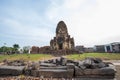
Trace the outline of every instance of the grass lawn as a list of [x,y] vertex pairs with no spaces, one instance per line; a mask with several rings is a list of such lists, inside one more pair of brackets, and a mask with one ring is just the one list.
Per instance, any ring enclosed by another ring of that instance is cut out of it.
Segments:
[[84,53],[82,54],[75,54],[67,55],[66,57],[70,59],[77,60],[82,60],[86,58],[87,57],[100,58],[106,60],[120,60],[120,53]]
[[[106,60],[120,60],[120,54],[118,53],[84,53],[82,54],[76,54],[66,55],[66,58],[74,60],[82,60],[86,58],[87,57],[100,58]],[[2,61],[6,59],[9,60],[17,60],[22,59],[28,61],[32,61],[45,60],[53,58],[54,56],[46,54],[14,54],[10,55],[0,55],[0,61]]]
[[17,60],[22,59],[28,61],[30,60],[31,61],[43,60],[52,58],[53,56],[52,55],[42,54],[14,54],[10,55],[0,55],[0,61],[2,61],[6,59],[9,60]]

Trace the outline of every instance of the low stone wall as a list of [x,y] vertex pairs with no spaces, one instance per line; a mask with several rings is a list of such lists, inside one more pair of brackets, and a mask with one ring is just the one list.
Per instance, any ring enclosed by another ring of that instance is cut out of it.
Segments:
[[79,53],[79,51],[73,50],[51,50],[47,51],[39,51],[39,53],[47,54],[51,54],[55,56],[56,56],[69,55],[70,54]]
[[74,49],[68,50],[70,49],[64,50],[51,50],[50,46],[45,46],[40,48],[36,46],[33,46],[30,52],[30,53],[35,54],[33,53],[38,53],[47,54],[51,54],[56,56],[60,56],[65,55],[76,53],[80,53],[80,52]]
[[16,60],[18,61],[11,61],[13,62],[8,61],[4,61],[2,65],[0,65],[0,76],[17,76],[22,75],[38,77],[51,78],[51,77],[54,78],[75,78],[79,77],[77,78],[88,77],[102,77],[107,79],[112,78],[112,80],[115,76],[116,70],[113,64],[102,62],[102,60],[98,58],[86,58],[85,60],[81,61],[76,61],[65,59],[67,58],[60,57],[60,58],[48,60],[47,61],[31,62],[26,62],[19,60],[21,61]]

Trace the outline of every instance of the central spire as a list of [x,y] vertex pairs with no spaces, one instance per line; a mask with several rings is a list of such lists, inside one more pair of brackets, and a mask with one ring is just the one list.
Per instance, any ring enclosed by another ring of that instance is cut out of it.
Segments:
[[65,25],[64,21],[60,21],[57,25],[56,32],[56,36],[67,36],[68,34],[68,32],[66,24]]

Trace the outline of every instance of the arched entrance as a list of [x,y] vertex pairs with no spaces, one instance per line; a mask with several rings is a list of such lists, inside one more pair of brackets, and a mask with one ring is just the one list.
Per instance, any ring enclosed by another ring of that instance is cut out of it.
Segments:
[[63,43],[59,44],[59,50],[63,49],[63,44],[61,44]]

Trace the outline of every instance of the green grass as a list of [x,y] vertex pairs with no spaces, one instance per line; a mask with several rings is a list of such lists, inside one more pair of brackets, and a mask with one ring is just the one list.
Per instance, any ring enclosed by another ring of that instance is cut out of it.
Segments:
[[82,60],[88,57],[99,58],[103,59],[104,60],[120,60],[120,54],[118,53],[85,53],[81,54],[75,54],[67,55],[66,57],[70,59],[77,60]]
[[13,54],[11,55],[0,55],[0,61],[2,61],[6,59],[9,60],[19,60],[20,59],[28,61],[33,61],[44,60],[49,59],[53,57],[52,55],[42,54]]
[[[9,60],[19,60],[20,59],[28,61],[33,61],[46,60],[54,57],[55,56],[44,54],[14,54],[10,55],[0,55],[0,61],[2,61],[6,59]],[[120,54],[118,53],[85,53],[81,54],[75,54],[67,55],[66,57],[73,60],[82,60],[88,57],[99,58],[106,60],[120,60]]]

